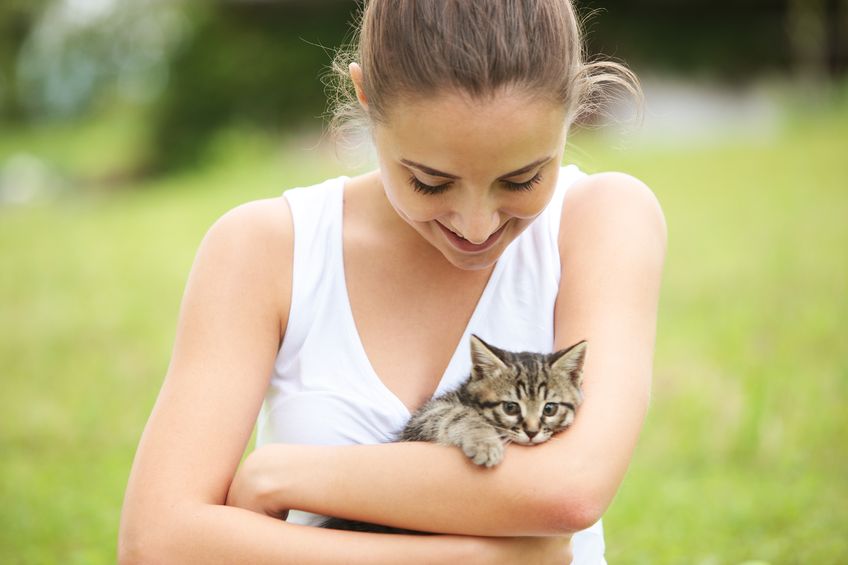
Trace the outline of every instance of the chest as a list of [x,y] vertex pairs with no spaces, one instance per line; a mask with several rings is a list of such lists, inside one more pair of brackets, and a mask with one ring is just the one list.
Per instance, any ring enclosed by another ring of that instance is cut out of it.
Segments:
[[356,330],[370,365],[383,384],[412,411],[432,395],[454,357],[487,286],[494,268],[473,272],[461,271],[424,257],[401,261],[395,255],[352,243],[345,247],[344,257],[346,288]]

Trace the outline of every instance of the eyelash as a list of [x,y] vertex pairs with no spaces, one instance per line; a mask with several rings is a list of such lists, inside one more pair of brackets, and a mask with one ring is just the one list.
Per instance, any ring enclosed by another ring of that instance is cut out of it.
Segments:
[[[452,185],[451,181],[438,185],[429,185],[422,182],[412,174],[409,179],[410,184],[416,192],[431,195],[440,194],[446,191]],[[523,183],[515,183],[508,181],[502,181],[506,186],[508,190],[520,192],[521,191],[527,191],[532,189],[534,185],[541,181],[541,172],[538,172],[535,176]]]

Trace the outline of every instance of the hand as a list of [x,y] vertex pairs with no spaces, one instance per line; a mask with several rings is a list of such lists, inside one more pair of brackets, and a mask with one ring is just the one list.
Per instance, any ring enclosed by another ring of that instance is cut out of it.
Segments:
[[520,563],[530,565],[568,565],[572,563],[571,536],[558,536],[554,537],[525,537],[503,538],[486,538],[492,542],[493,559],[487,562],[499,564],[511,564]]
[[275,503],[279,498],[278,494],[281,490],[283,475],[275,474],[273,465],[275,458],[269,456],[269,451],[280,451],[282,445],[270,445],[258,449],[249,454],[235,474],[230,486],[225,505],[242,508],[280,519],[286,519],[289,509],[281,508]]

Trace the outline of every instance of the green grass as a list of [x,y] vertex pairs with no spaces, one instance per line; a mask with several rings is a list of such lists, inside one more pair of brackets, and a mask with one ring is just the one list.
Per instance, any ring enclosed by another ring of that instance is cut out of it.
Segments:
[[664,206],[669,226],[669,248],[660,315],[652,407],[632,468],[606,520],[610,563],[738,563],[753,559],[775,563],[842,563],[848,561],[848,413],[843,408],[848,392],[848,341],[842,329],[848,313],[848,108],[844,103],[837,109],[790,123],[774,141],[731,142],[698,150],[635,150],[606,156],[605,163],[640,176],[656,190]]
[[[660,316],[652,406],[631,469],[605,520],[610,563],[848,563],[848,410],[848,343],[842,322],[848,318],[848,103],[810,114],[796,111],[775,139],[728,140],[695,148],[632,144],[626,150],[608,150],[598,136],[578,136],[572,154],[587,170],[620,169],[637,175],[655,189],[666,211],[670,240]],[[77,186],[55,200],[0,211],[0,563],[108,563],[114,560],[120,506],[133,453],[167,366],[179,301],[197,244],[208,226],[225,210],[245,200],[276,195],[285,187],[314,182],[342,172],[342,166],[292,143],[282,149],[254,135],[231,133],[220,138],[210,165],[128,190],[86,192]],[[96,176],[100,153],[113,155],[106,162],[118,168],[131,161],[135,134],[120,135],[134,124],[101,128],[0,133],[0,165],[9,154],[24,150],[47,157],[63,171]]]

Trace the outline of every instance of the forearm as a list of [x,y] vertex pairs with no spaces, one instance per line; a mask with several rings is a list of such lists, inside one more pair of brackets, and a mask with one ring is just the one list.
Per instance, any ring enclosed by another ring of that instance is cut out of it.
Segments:
[[567,534],[589,527],[603,514],[616,492],[629,464],[646,409],[651,355],[643,354],[639,366],[632,360],[641,358],[635,354],[621,357],[609,356],[587,359],[587,374],[596,376],[585,384],[586,398],[572,427],[536,448],[508,445],[503,461],[493,469],[480,468],[468,460],[460,449],[421,442],[406,442],[364,446],[331,446],[267,445],[251,454],[235,478],[259,487],[236,488],[235,492],[248,492],[251,499],[233,505],[268,513],[291,508],[416,530],[466,535],[497,536],[543,536]]
[[[595,518],[580,521],[584,515],[582,491],[567,485],[581,482],[581,476],[592,471],[576,461],[560,460],[556,469],[550,468],[549,459],[538,459],[538,448],[511,448],[503,463],[494,469],[476,467],[457,449],[425,443],[400,443],[387,445],[340,447],[290,446],[265,446],[253,465],[266,477],[257,480],[264,482],[262,510],[290,508],[418,530],[471,535],[502,536],[562,535],[588,526]],[[569,519],[562,516],[575,517],[569,527]]]
[[174,510],[171,517],[149,521],[158,524],[137,532],[121,532],[120,563],[212,563],[337,564],[378,564],[451,562],[472,559],[492,549],[487,540],[458,536],[396,536],[334,531],[291,524],[240,508],[203,504],[190,509]]

